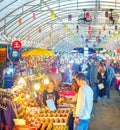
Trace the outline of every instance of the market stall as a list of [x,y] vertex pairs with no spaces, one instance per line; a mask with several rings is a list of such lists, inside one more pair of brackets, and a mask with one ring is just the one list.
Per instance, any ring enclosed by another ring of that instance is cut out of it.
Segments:
[[[49,106],[47,108],[43,105],[43,101],[42,97],[43,92],[46,88],[46,86],[49,81],[48,72],[50,65],[54,60],[55,62],[54,57],[42,56],[26,56],[20,64],[15,74],[16,74],[15,80],[13,85],[11,89],[7,91],[12,91],[11,101],[14,105],[13,111],[16,117],[12,119],[14,122],[14,130],[19,130],[23,128],[26,130],[26,129],[43,130],[45,129],[50,130],[55,129],[53,130],[62,129],[60,130],[65,130],[69,129],[69,121],[72,110],[72,106],[71,106],[63,101],[59,102],[58,109],[54,110],[50,110]],[[64,96],[70,98],[75,95],[71,92],[70,85],[67,87],[63,86],[59,89],[59,93],[60,97]],[[68,93],[64,95],[63,93]]]
[[119,97],[120,95],[120,74],[115,74],[115,84],[116,90],[118,91]]

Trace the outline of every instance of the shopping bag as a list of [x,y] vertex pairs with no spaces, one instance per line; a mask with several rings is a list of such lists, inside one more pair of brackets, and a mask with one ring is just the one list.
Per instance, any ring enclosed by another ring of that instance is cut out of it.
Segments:
[[103,83],[99,83],[101,84],[98,84],[98,87],[100,90],[104,88],[104,84]]

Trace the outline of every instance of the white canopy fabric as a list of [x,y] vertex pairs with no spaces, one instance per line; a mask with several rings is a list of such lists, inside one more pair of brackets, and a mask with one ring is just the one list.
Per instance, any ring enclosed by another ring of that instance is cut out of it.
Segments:
[[[118,35],[120,23],[119,17],[120,15],[120,0],[0,0],[0,39],[1,43],[5,42],[6,44],[10,44],[16,39],[20,40],[24,46],[32,46],[36,47],[47,48],[53,50],[63,51],[67,49],[69,51],[76,47],[84,47],[86,44],[90,47],[102,47],[107,49],[114,50],[120,48],[119,33]],[[83,23],[82,24],[78,21],[79,17],[84,15],[84,10],[85,8],[87,13],[88,11],[92,19],[91,25],[90,37],[88,31],[88,25]],[[109,18],[104,17],[107,10],[110,16],[111,14],[110,9],[113,9],[112,14],[116,19],[118,19],[116,23],[109,25]],[[51,16],[52,11],[55,15],[55,18],[52,20]],[[70,22],[68,19],[69,14],[72,16],[72,20]],[[105,47],[110,44],[110,49]],[[117,29],[114,27],[117,26]],[[105,30],[102,28],[105,27]]]

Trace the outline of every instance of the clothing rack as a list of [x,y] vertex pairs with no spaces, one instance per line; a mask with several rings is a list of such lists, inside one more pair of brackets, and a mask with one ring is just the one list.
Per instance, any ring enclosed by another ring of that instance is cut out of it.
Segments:
[[11,90],[7,89],[0,89],[0,130],[13,130],[14,124],[13,119],[17,118],[16,117],[16,115],[14,111],[14,103],[12,101],[12,96],[13,94]]
[[14,94],[10,91],[12,90],[2,89],[0,89],[0,107],[1,109],[5,109],[6,110],[12,102],[11,100],[11,96]]

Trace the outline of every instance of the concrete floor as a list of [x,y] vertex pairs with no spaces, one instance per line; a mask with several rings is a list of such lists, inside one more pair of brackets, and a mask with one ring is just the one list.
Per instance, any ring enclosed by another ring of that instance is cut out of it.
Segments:
[[94,103],[94,107],[95,117],[94,116],[90,123],[89,130],[120,130],[120,97],[116,91],[117,90],[111,90],[111,95],[110,100],[109,98],[106,105],[102,105],[100,102]]

